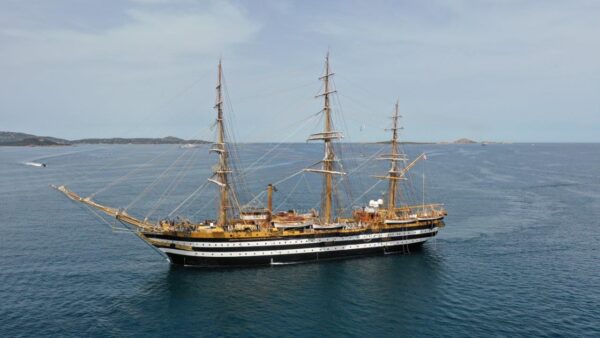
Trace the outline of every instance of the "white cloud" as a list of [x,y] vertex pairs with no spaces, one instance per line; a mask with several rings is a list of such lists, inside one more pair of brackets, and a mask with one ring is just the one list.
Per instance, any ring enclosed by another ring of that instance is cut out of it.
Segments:
[[[31,26],[16,28],[0,25],[0,116],[4,129],[22,130],[43,134],[52,134],[75,138],[90,135],[121,135],[132,136],[177,134],[185,136],[200,128],[198,117],[208,121],[211,112],[215,66],[219,56],[237,55],[242,47],[253,41],[261,28],[260,24],[250,18],[243,9],[220,1],[181,6],[151,6],[137,3],[131,8],[120,9],[126,14],[124,22],[104,29],[84,30],[69,28],[58,18],[53,18],[54,28],[41,29]],[[173,100],[173,98],[194,83],[203,88],[195,88],[192,98]],[[175,124],[174,113],[179,115]],[[52,124],[45,122],[50,117]]]
[[184,3],[189,3],[192,1],[188,0],[130,0],[131,2],[141,4],[149,5],[162,4],[172,4],[186,2]]
[[[345,113],[357,119],[379,119],[375,124],[384,124],[396,97],[400,98],[409,140],[449,139],[467,136],[507,139],[517,121],[549,121],[562,128],[560,117],[568,115],[592,125],[598,121],[598,106],[595,94],[600,73],[600,40],[596,33],[600,28],[598,1],[430,1],[320,2],[316,11],[316,2],[293,1],[219,2],[187,0],[132,0],[78,5],[68,2],[45,5],[20,1],[14,9],[2,3],[0,13],[0,118],[3,128],[69,137],[173,135],[193,138],[200,127],[211,123],[216,61],[223,54],[227,81],[238,113],[234,121],[240,126],[266,125],[282,119],[300,119],[305,113],[320,110],[319,103],[311,98],[312,89],[301,87],[322,71],[322,53],[330,45],[336,79]],[[238,128],[242,140],[280,140],[272,134],[259,133],[253,128]],[[374,129],[359,134],[366,140],[378,140],[382,136]],[[273,88],[299,88],[288,92],[272,94]],[[45,120],[49,115],[56,126],[51,128]],[[552,132],[547,138],[557,140]]]
[[217,55],[230,46],[249,41],[260,30],[260,25],[246,17],[240,9],[223,2],[218,2],[189,12],[154,10],[143,7],[127,11],[129,22],[97,33],[92,33],[66,29],[42,30],[32,30],[14,29],[3,27],[0,31],[0,38],[2,42],[2,65],[59,64],[96,62],[101,63],[124,63],[140,65],[161,65],[205,55]]

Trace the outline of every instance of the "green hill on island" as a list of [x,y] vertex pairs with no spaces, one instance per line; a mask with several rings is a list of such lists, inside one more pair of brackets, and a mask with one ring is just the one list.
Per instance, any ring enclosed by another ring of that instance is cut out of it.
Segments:
[[203,140],[187,140],[171,136],[160,138],[90,138],[75,140],[70,140],[53,137],[43,136],[38,136],[30,134],[15,132],[0,131],[0,146],[66,146],[78,144],[197,144],[210,143]]

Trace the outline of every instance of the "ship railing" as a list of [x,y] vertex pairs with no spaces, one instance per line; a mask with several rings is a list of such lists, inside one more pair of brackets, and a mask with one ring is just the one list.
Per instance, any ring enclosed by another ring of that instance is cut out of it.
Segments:
[[317,213],[316,214],[317,217],[319,212],[314,209],[292,209],[288,210],[274,210],[272,214],[277,215],[277,213],[284,212],[293,211],[293,212],[298,215],[309,214]]
[[408,218],[413,217],[425,217],[440,216],[444,216],[446,212],[442,204],[423,204],[425,205],[420,205],[404,206],[396,208],[395,211],[398,216],[402,218],[404,217]]

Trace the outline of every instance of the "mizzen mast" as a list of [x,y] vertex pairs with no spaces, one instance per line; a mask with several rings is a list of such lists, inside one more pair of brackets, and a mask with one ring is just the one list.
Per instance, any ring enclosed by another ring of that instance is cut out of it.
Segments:
[[228,162],[228,153],[226,145],[226,137],[223,114],[222,74],[222,63],[219,59],[218,70],[218,79],[216,89],[216,102],[214,108],[217,112],[217,118],[216,122],[217,132],[216,141],[210,151],[218,154],[219,158],[218,162],[213,168],[213,176],[207,180],[219,186],[220,193],[218,219],[218,226],[224,226],[227,222],[228,209],[230,209],[229,192],[230,192],[229,179],[228,175],[231,173]]
[[307,141],[318,140],[324,141],[324,157],[322,161],[321,169],[304,169],[306,171],[319,173],[323,175],[323,182],[322,203],[321,207],[322,213],[322,223],[329,224],[333,222],[333,212],[334,184],[333,179],[334,175],[343,175],[346,173],[335,170],[335,164],[337,161],[334,150],[333,144],[333,140],[342,138],[343,136],[341,132],[333,130],[333,123],[331,114],[330,95],[336,92],[332,87],[329,79],[335,74],[330,71],[329,56],[329,51],[325,59],[325,74],[318,79],[323,80],[323,92],[315,97],[324,97],[322,113],[324,114],[324,127],[323,132],[314,134],[309,137]]

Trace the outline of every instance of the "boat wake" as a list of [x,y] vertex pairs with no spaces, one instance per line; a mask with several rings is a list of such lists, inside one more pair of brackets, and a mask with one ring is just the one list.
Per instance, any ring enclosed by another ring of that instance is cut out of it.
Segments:
[[46,164],[45,163],[31,162],[23,162],[24,165],[39,167],[46,167]]

